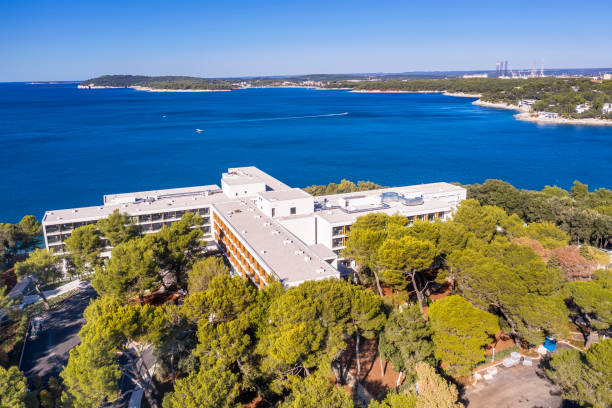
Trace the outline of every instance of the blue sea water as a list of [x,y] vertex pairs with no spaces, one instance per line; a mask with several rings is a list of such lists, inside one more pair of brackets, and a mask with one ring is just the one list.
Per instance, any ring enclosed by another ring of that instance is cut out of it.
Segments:
[[385,185],[402,185],[440,181],[481,182],[488,178],[503,179],[521,188],[537,189],[554,184],[567,188],[577,179],[594,187],[612,187],[612,128],[564,125],[540,125],[514,120],[513,112],[473,106],[473,99],[431,94],[371,94],[301,89],[257,89],[209,93],[148,93],[128,89],[78,90],[76,84],[32,85],[20,83],[3,83],[0,87],[0,222],[16,222],[25,214],[33,214],[39,218],[48,210],[101,204],[103,194],[207,184],[219,184],[220,173],[230,167],[254,165],[293,186],[339,182],[342,178],[373,181]]

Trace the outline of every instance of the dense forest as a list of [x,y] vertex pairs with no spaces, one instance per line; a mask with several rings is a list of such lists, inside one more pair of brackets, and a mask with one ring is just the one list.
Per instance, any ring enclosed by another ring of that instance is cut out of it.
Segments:
[[214,90],[230,90],[234,87],[228,80],[218,80],[184,76],[159,76],[155,77],[127,75],[106,75],[84,81],[80,85],[87,86],[130,87],[138,86],[156,89],[191,90],[191,89]]

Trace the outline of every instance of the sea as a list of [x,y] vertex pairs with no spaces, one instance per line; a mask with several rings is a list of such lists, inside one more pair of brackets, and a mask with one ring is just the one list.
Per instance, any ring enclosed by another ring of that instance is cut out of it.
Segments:
[[75,84],[0,83],[0,222],[17,222],[24,214],[32,214],[41,220],[46,210],[101,205],[104,194],[220,183],[221,173],[231,167],[256,166],[292,186],[300,187],[331,182],[369,180],[385,186],[408,185],[441,181],[479,184],[488,179],[502,179],[520,188],[540,189],[549,184],[569,188],[575,179],[588,184],[590,188],[612,187],[612,127],[538,124],[514,120],[514,112],[471,105],[474,99],[431,94],[352,93],[348,91],[286,88],[247,89],[228,92],[173,93],[136,91],[131,89],[81,90]]

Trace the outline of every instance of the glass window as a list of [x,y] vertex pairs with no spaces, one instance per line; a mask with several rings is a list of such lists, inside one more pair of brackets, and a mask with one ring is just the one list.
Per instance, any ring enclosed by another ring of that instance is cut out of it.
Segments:
[[208,217],[203,217],[203,223],[205,224],[209,224],[210,222],[210,218]]
[[338,247],[343,245],[343,239],[341,238],[336,238],[332,240],[332,247]]
[[157,214],[152,214],[151,217],[152,221],[157,221],[161,219],[162,218],[162,214],[160,213],[155,213]]
[[58,231],[59,230],[58,225],[49,225],[45,227],[46,233],[53,233]]
[[338,235],[342,235],[344,231],[342,226],[336,226],[338,227],[333,227],[332,233],[334,236]]
[[290,214],[292,215],[296,214],[296,207],[291,207],[290,210]]

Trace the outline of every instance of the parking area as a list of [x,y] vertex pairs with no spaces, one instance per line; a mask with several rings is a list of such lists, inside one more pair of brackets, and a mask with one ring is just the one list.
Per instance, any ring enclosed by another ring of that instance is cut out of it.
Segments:
[[558,390],[551,384],[534,361],[534,366],[528,367],[521,365],[509,368],[498,366],[499,372],[490,380],[481,380],[474,385],[466,388],[463,397],[468,403],[468,408],[531,408],[535,407],[548,408],[559,408],[563,406],[563,401]]
[[91,286],[84,286],[68,299],[64,300],[58,309],[43,314],[40,318],[42,325],[42,332],[36,336],[29,335],[26,341],[21,368],[31,382],[36,376],[44,385],[51,376],[57,376],[67,362],[70,349],[79,343],[78,332],[84,323],[83,312],[91,298],[95,297],[95,292]]

